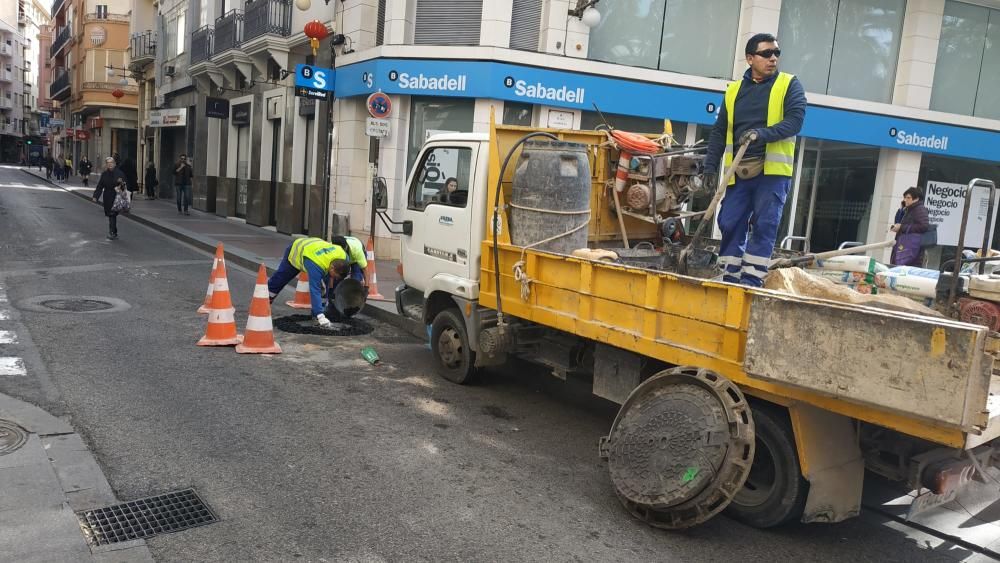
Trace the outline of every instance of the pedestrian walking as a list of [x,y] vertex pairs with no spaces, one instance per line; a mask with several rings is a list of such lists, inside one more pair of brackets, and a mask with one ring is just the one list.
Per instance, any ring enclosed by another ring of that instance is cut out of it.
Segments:
[[89,160],[89,158],[85,155],[81,157],[81,158],[78,164],[78,173],[80,174],[84,188],[89,185],[89,176],[92,170],[92,164]]
[[54,163],[51,153],[50,153],[43,159],[46,173],[46,179],[51,181],[53,171]]
[[287,248],[277,269],[267,282],[271,303],[286,285],[304,271],[308,273],[311,310],[312,315],[321,327],[328,327],[332,324],[324,314],[323,294],[332,299],[332,289],[336,282],[350,274],[350,267],[347,254],[342,247],[319,238],[298,238]]
[[767,273],[793,172],[795,139],[802,127],[807,103],[802,85],[793,75],[777,71],[781,51],[775,37],[770,34],[756,34],[746,43],[745,54],[749,67],[742,78],[729,84],[716,122],[710,136],[705,162],[704,184],[713,189],[718,185],[719,160],[723,160],[727,170],[732,163],[735,147],[750,143],[745,154],[728,186],[718,214],[718,223],[722,233],[719,261],[724,281],[751,286],[762,286]]
[[68,182],[72,175],[74,170],[73,165],[72,159],[67,155],[64,160],[63,179],[64,183]]
[[147,164],[144,180],[145,199],[151,200],[156,198],[155,194],[158,184],[158,180],[154,163],[151,159]]
[[117,220],[118,212],[113,209],[115,199],[120,191],[127,191],[125,176],[117,167],[112,157],[106,157],[105,162],[105,169],[101,174],[92,197],[95,202],[102,200],[105,214],[108,218],[109,232],[107,238],[113,240],[118,239]]
[[174,178],[177,208],[178,212],[186,215],[190,214],[188,210],[192,202],[191,186],[193,175],[193,171],[191,165],[187,162],[187,158],[185,154],[181,154],[174,170]]
[[900,219],[890,227],[890,231],[895,232],[895,242],[891,256],[891,264],[922,267],[924,259],[924,250],[921,245],[922,235],[930,229],[929,214],[922,201],[923,193],[918,187],[910,187],[904,193],[904,201],[905,209]]

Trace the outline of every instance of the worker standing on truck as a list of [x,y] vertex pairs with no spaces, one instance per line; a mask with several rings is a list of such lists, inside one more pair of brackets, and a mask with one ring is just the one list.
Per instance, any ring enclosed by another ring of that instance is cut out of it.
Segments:
[[795,137],[802,128],[807,103],[802,85],[794,76],[776,69],[781,54],[776,38],[770,34],[755,34],[746,44],[745,53],[749,66],[742,79],[729,84],[716,122],[710,136],[705,163],[704,183],[710,189],[715,189],[718,183],[719,160],[723,157],[726,170],[732,164],[735,146],[751,143],[729,184],[718,215],[718,223],[722,233],[719,261],[724,281],[752,286],[762,286],[767,273],[793,172]]
[[[351,236],[335,236],[330,239],[332,243],[341,247],[347,252],[350,269],[349,277],[358,281],[367,286],[365,275],[365,270],[368,266],[365,246],[358,238]],[[337,282],[332,286],[335,288]]]
[[271,303],[286,285],[304,271],[308,273],[311,310],[312,315],[321,327],[329,327],[332,323],[325,317],[323,298],[324,292],[331,292],[335,281],[349,274],[350,270],[347,254],[342,247],[318,238],[298,238],[287,248],[277,270],[267,281]]

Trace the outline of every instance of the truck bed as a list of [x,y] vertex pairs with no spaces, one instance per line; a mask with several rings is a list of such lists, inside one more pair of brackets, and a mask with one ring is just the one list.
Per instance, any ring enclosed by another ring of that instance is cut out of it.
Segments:
[[[691,365],[710,369],[735,381],[747,393],[784,403],[802,402],[948,446],[971,447],[1000,434],[1000,395],[990,395],[1000,387],[992,373],[993,357],[987,353],[987,329],[951,320],[856,306],[660,272],[530,250],[524,254],[525,272],[531,281],[527,300],[522,299],[522,284],[513,278],[513,265],[523,258],[521,248],[502,243],[498,244],[500,259],[500,294],[504,313],[677,365]],[[496,294],[491,241],[484,241],[479,302],[495,308]]]

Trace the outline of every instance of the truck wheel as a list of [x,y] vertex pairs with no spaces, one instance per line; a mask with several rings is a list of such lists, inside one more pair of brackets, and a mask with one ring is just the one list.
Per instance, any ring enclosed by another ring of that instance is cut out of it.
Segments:
[[475,354],[470,347],[464,320],[456,309],[446,309],[437,314],[432,323],[430,340],[432,349],[438,360],[441,370],[441,375],[446,379],[458,384],[463,384],[469,381],[475,372]]
[[808,493],[809,483],[801,474],[793,432],[787,414],[775,408],[754,406],[752,411],[756,432],[755,454],[750,473],[742,489],[738,492],[726,510],[727,515],[752,527],[765,528],[777,526],[801,518]]

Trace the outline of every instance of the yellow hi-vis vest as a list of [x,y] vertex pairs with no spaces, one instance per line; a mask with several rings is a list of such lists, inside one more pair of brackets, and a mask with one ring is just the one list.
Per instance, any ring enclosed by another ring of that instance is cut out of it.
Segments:
[[347,256],[344,250],[338,246],[319,238],[311,237],[296,239],[292,244],[288,259],[291,264],[300,271],[305,271],[304,259],[308,258],[324,271],[328,270],[333,260],[346,260]]
[[[764,174],[776,176],[793,176],[795,136],[766,144],[764,159]],[[782,121],[784,116],[784,100],[791,81],[794,75],[783,72],[779,72],[774,81],[769,97],[767,117],[767,127],[771,127]],[[743,80],[741,79],[729,84],[725,94],[724,101],[728,119],[725,150],[724,155],[724,170],[728,170],[732,163],[734,155],[734,111],[735,101]],[[729,180],[729,185],[733,185],[735,181],[735,175]]]

